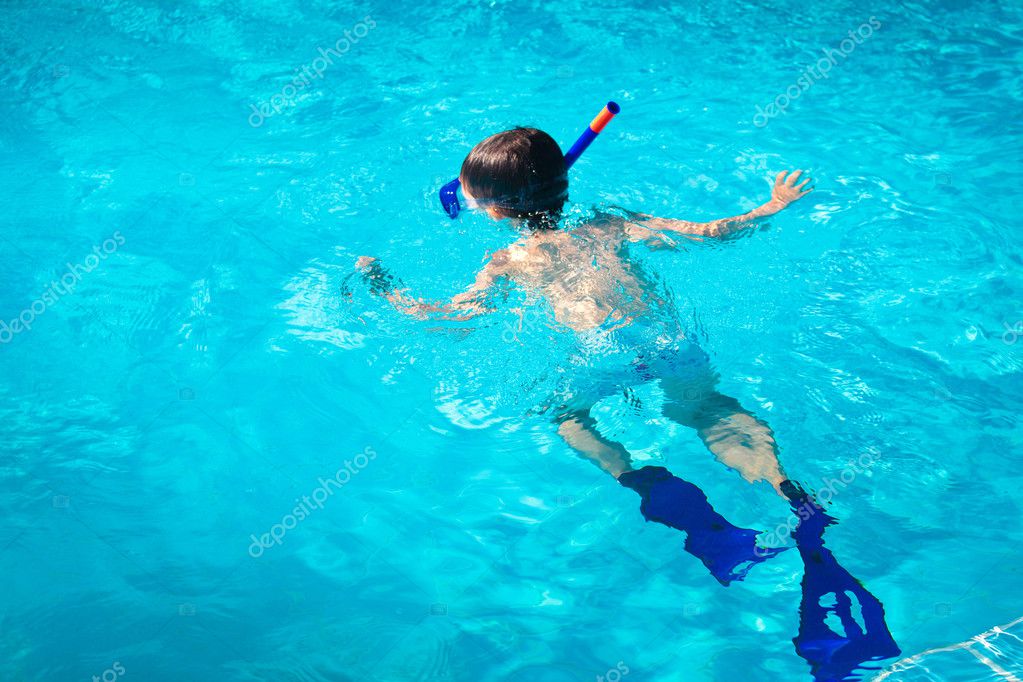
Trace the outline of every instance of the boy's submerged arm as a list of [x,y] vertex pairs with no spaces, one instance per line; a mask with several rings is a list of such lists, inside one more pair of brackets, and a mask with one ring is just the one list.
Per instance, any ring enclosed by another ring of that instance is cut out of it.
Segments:
[[638,241],[644,241],[653,245],[673,245],[663,232],[680,234],[692,237],[708,237],[723,238],[743,229],[756,219],[775,214],[814,189],[803,189],[810,181],[808,177],[802,183],[796,184],[802,172],[797,170],[786,175],[785,171],[779,172],[776,177],[770,201],[742,215],[703,223],[663,218],[637,213],[632,214],[632,223],[627,226],[630,237]]
[[465,291],[452,297],[448,302],[436,301],[432,302],[412,297],[375,258],[362,256],[358,260],[356,265],[369,285],[371,292],[388,299],[400,312],[422,319],[432,318],[441,319],[466,320],[492,311],[486,302],[486,292],[502,274],[499,266],[503,261],[503,252],[498,252],[477,275],[475,282]]

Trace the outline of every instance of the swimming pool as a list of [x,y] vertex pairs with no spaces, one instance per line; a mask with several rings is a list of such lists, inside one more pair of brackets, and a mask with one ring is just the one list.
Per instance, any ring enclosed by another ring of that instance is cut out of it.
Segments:
[[[1020,616],[1019,404],[1023,389],[1023,234],[1019,220],[1022,8],[1013,3],[723,3],[399,3],[364,5],[286,1],[270,3],[5,3],[0,20],[4,210],[0,298],[2,478],[0,676],[6,680],[577,680],[810,680],[809,666],[794,653],[802,566],[792,550],[754,568],[746,580],[723,589],[682,547],[682,535],[643,521],[634,495],[570,452],[533,408],[555,381],[571,344],[518,298],[478,324],[424,324],[399,316],[351,276],[357,255],[377,255],[420,296],[447,297],[467,286],[485,254],[513,239],[511,231],[470,214],[453,223],[439,209],[435,192],[478,139],[515,124],[536,124],[567,146],[604,100],[618,100],[624,110],[573,169],[571,199],[580,207],[615,205],[699,221],[733,214],[767,198],[774,171],[807,167],[817,179],[815,192],[746,238],[643,256],[722,376],[722,387],[772,424],[789,474],[818,488],[867,454],[871,464],[835,489],[827,547],[884,602],[889,626],[905,656],[962,640]],[[697,484],[733,523],[768,530],[786,522],[789,512],[765,485],[749,486],[714,460],[693,435],[662,420],[650,386],[637,388],[643,407],[606,399],[598,418],[644,462],[662,463]],[[979,679],[988,669],[933,669],[934,679]]]

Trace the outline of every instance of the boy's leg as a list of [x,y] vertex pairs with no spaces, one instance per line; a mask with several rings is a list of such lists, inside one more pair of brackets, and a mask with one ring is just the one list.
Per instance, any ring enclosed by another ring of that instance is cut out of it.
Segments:
[[603,470],[617,478],[623,473],[631,470],[631,458],[626,448],[620,443],[605,438],[596,428],[596,420],[591,416],[589,406],[563,412],[557,417],[558,433],[566,443],[584,457],[593,461]]
[[716,391],[716,377],[708,373],[704,378],[687,378],[662,377],[660,382],[666,396],[663,414],[672,420],[695,429],[703,442],[719,461],[738,472],[749,482],[765,480],[783,497],[780,485],[787,478],[778,458],[778,451],[772,430],[767,424],[742,407],[737,400]]
[[662,467],[648,466],[632,470],[629,454],[623,445],[601,436],[589,408],[562,411],[558,419],[558,433],[575,450],[617,478],[622,485],[637,492],[642,498],[641,511],[645,518],[686,532],[685,550],[700,559],[716,579],[724,585],[743,578],[754,564],[764,561],[782,550],[759,548],[755,543],[757,531],[736,527],[715,511],[701,490],[693,484],[678,478]]

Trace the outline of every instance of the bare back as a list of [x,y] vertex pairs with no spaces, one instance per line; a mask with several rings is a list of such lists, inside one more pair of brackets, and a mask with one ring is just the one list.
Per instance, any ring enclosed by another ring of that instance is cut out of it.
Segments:
[[662,306],[666,303],[656,296],[651,283],[642,271],[629,257],[627,235],[620,221],[610,216],[569,230],[536,231],[494,255],[493,263],[499,273],[515,282],[529,292],[543,297],[552,307],[556,321],[578,331],[605,326],[615,327],[630,324],[636,317],[649,313],[651,304]]

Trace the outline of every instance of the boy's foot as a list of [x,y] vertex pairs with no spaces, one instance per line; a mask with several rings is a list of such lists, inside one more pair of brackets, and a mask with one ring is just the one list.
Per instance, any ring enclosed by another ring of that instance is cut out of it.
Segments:
[[[823,530],[836,521],[804,491],[792,481],[784,481],[781,487],[802,521],[792,534],[804,563],[799,633],[793,641],[798,654],[810,664],[816,681],[858,679],[852,676],[863,662],[880,660],[898,655],[900,651],[886,624],[883,606],[858,580],[838,564],[831,551],[824,547]],[[860,621],[854,617],[853,598],[858,602]],[[842,632],[836,632],[832,626],[839,626]]]
[[664,467],[646,466],[641,469],[622,473],[618,479],[622,485],[636,491],[642,496],[641,512],[648,521],[655,521],[686,532],[685,550],[699,558],[721,584],[726,586],[733,581],[742,580],[753,566],[785,550],[787,548],[761,548],[756,543],[758,531],[736,527],[715,511],[701,490],[693,484],[673,475]]
[[799,524],[792,533],[792,537],[798,546],[806,548],[819,546],[823,546],[823,533],[826,528],[837,523],[836,519],[825,512],[824,507],[816,502],[810,494],[806,492],[796,483],[790,480],[784,480],[779,486],[782,492],[789,501],[793,511],[800,519]]

